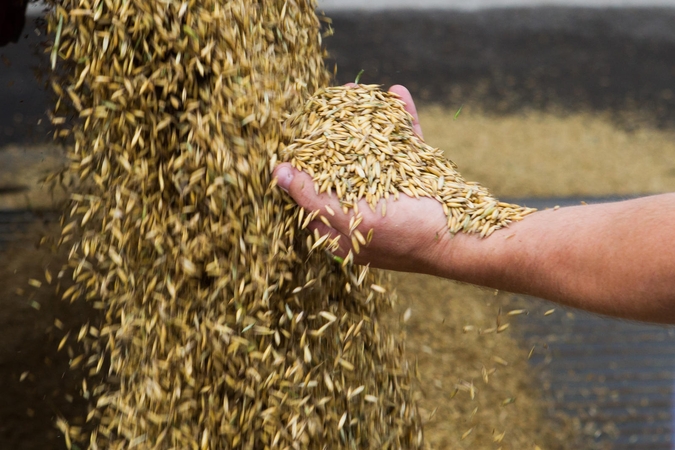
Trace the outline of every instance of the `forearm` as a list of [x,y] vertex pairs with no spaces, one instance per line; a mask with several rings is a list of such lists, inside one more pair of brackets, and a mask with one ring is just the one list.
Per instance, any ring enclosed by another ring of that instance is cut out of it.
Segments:
[[518,293],[528,294],[604,314],[641,320],[665,322],[675,322],[675,193],[628,201],[601,205],[572,207],[538,212],[484,240],[469,236],[456,236],[441,243],[448,257],[438,258],[430,273],[471,283]]

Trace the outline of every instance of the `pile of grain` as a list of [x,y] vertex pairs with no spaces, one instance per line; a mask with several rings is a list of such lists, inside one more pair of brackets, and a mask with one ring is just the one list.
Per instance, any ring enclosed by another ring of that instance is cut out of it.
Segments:
[[69,250],[69,268],[57,276],[72,276],[75,284],[63,293],[64,300],[88,299],[101,313],[101,323],[87,323],[60,346],[81,346],[84,351],[70,362],[89,371],[81,393],[94,402],[88,418],[92,433],[59,421],[68,441],[82,439],[92,448],[249,448],[421,448],[422,434],[408,368],[402,362],[402,348],[381,326],[378,313],[391,302],[375,274],[365,268],[341,267],[321,252],[308,253],[312,240],[299,230],[299,210],[271,185],[271,170],[291,136],[281,122],[328,82],[315,0],[53,0],[48,27],[55,37],[50,55],[55,72],[52,85],[58,97],[52,120],[69,149],[66,174],[79,181],[71,186],[71,201],[63,220],[61,241]]
[[[316,191],[320,193],[328,191],[337,193],[346,214],[350,208],[357,208],[358,200],[365,199],[374,211],[379,202],[392,196],[398,200],[400,192],[417,199],[421,196],[434,198],[441,203],[447,218],[448,229],[453,234],[458,232],[479,233],[481,237],[490,236],[494,231],[522,218],[535,210],[501,202],[491,196],[487,189],[477,183],[464,181],[453,162],[445,157],[443,152],[426,144],[414,133],[412,116],[405,110],[405,104],[393,93],[381,91],[377,84],[323,88],[305,103],[305,107],[289,120],[288,128],[294,132],[295,141],[282,151],[282,158],[291,162],[294,167],[307,172],[313,177]],[[382,215],[386,215],[386,203],[382,203]]]

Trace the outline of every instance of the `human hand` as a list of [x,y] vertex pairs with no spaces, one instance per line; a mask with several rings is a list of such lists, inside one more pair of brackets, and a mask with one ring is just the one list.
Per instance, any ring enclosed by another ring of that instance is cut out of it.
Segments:
[[[328,234],[330,239],[339,238],[339,249],[333,253],[344,259],[351,251],[357,264],[369,264],[374,267],[402,271],[432,273],[438,272],[435,267],[445,250],[450,236],[447,229],[447,219],[440,203],[433,198],[424,198],[414,199],[402,193],[396,201],[392,196],[387,200],[381,200],[374,212],[364,199],[358,204],[358,215],[363,219],[357,229],[362,236],[367,236],[370,230],[374,230],[372,240],[366,245],[361,245],[350,236],[350,224],[357,211],[351,210],[344,214],[338,197],[325,193],[319,195],[315,192],[312,178],[307,174],[294,169],[289,163],[282,163],[275,170],[274,175],[277,179],[278,186],[282,188],[302,207],[309,212],[316,211],[327,220],[330,226],[317,218],[308,225],[311,231],[317,230],[321,236]],[[406,110],[413,116],[413,126],[416,133],[422,138],[422,132],[415,106],[409,91],[404,86],[393,86],[390,91],[397,94],[406,105]],[[382,208],[386,204],[386,215],[382,215]]]

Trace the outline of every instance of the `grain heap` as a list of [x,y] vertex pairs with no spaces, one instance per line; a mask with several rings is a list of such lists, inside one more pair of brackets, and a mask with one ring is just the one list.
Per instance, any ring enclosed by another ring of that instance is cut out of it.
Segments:
[[69,247],[69,268],[58,276],[72,275],[75,284],[63,293],[64,300],[86,299],[102,311],[100,323],[86,324],[60,346],[84,348],[71,364],[90,373],[82,387],[83,395],[95,401],[88,418],[92,432],[60,422],[67,439],[89,439],[90,448],[268,449],[421,448],[422,435],[408,370],[402,361],[400,345],[381,327],[377,313],[391,302],[374,273],[362,268],[338,265],[321,252],[308,252],[313,238],[301,232],[302,214],[271,182],[271,170],[291,136],[281,122],[328,82],[315,0],[53,0],[48,29],[55,35],[51,55],[57,101],[52,120],[68,147],[69,165],[62,175],[76,179],[63,220],[61,243]]
[[[474,182],[465,182],[454,163],[446,158],[442,151],[428,145],[414,133],[412,116],[405,110],[405,105],[395,93],[381,91],[378,85],[357,85],[325,88],[315,93],[300,112],[292,116],[287,127],[294,132],[295,141],[281,152],[283,159],[291,162],[294,167],[307,172],[314,178],[316,192],[336,192],[346,212],[364,198],[373,210],[381,199],[388,199],[390,195],[398,200],[400,192],[416,198],[421,196],[434,198],[440,202],[448,219],[447,225],[450,232],[480,233],[481,237],[489,236],[495,231],[521,219],[536,210],[497,201],[485,188]],[[386,215],[386,203],[382,204],[382,215]]]

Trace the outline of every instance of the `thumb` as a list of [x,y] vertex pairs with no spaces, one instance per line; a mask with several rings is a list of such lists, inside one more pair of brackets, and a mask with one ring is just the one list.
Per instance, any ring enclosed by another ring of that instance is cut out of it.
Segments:
[[341,230],[348,225],[349,218],[342,212],[342,208],[336,195],[328,195],[327,193],[317,194],[314,186],[314,182],[311,176],[306,173],[293,168],[290,163],[281,163],[275,169],[273,175],[277,180],[277,185],[291,196],[296,203],[304,209],[309,212],[317,211],[329,221],[334,228]]
[[275,169],[273,175],[277,180],[277,185],[292,197],[297,204],[308,211],[323,210],[326,204],[332,200],[337,200],[333,197],[332,199],[325,194],[320,195],[316,193],[312,177],[307,173],[297,170],[289,163],[281,163]]
[[281,163],[273,170],[273,178],[276,178],[278,186],[287,193],[289,193],[290,186],[295,176],[295,175],[300,172],[293,168],[290,163]]

